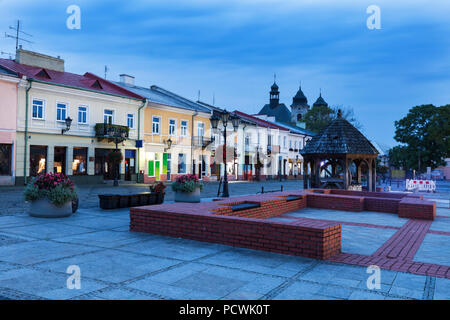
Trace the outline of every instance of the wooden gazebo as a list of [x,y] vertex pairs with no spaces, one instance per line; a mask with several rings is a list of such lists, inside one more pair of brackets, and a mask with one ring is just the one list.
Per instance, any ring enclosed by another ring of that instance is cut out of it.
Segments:
[[321,132],[312,138],[300,152],[304,159],[304,167],[305,171],[304,182],[305,189],[310,188],[315,188],[356,189],[360,187],[369,191],[376,191],[376,159],[379,152],[362,133],[346,120],[342,116],[340,109],[337,118]]

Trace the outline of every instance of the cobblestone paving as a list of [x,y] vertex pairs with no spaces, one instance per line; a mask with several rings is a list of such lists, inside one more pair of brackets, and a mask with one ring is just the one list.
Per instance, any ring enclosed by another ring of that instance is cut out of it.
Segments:
[[[81,209],[71,217],[59,219],[40,219],[29,217],[23,204],[20,187],[0,190],[0,285],[0,299],[244,299],[445,299],[450,299],[450,279],[382,269],[380,289],[368,289],[367,282],[369,276],[366,267],[335,262],[310,259],[175,238],[128,232],[129,218],[127,209],[104,211],[98,208],[97,193],[146,191],[143,187],[128,185],[117,188],[97,186],[80,187]],[[383,245],[402,230],[410,230],[410,223],[399,224],[388,218],[376,216],[369,223],[359,223],[343,218],[348,235],[354,234],[359,226],[368,236],[367,241],[372,243],[371,252],[385,253]],[[413,260],[429,259],[430,263],[447,262],[448,256],[440,251],[448,247],[448,236],[427,231],[426,235]],[[280,182],[267,182],[263,184],[234,183],[229,186],[231,194],[253,194],[264,185],[266,190],[279,188]],[[79,266],[81,271],[81,289],[67,289],[67,268],[72,265]],[[349,236],[344,239],[344,245],[358,253],[358,243],[366,240]],[[214,197],[217,191],[217,184],[208,184],[203,195]],[[302,182],[282,182],[286,189],[298,188]],[[432,223],[436,230],[449,230],[436,221]],[[380,242],[369,228],[373,228],[382,233]],[[447,215],[447,209],[438,209],[438,216]],[[402,251],[388,250],[402,256]],[[171,201],[171,191],[168,191],[167,200]],[[324,212],[327,218],[331,220],[331,213]],[[340,212],[336,211],[337,221]]]

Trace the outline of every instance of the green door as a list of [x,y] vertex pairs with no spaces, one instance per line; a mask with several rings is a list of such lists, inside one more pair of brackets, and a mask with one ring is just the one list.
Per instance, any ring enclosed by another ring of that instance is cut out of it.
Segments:
[[158,160],[159,161],[155,161],[155,176],[156,180],[158,180],[159,182],[160,178],[160,161]]

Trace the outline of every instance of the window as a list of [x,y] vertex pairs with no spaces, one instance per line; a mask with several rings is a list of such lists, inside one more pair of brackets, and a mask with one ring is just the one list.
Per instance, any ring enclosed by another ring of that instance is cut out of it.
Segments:
[[175,136],[176,134],[176,120],[174,119],[169,119],[169,135],[171,136]]
[[127,126],[131,129],[135,128],[134,127],[134,114],[127,114]]
[[294,141],[294,149],[297,149],[297,141]]
[[87,124],[87,106],[79,106],[78,109],[78,123],[81,124]]
[[87,173],[87,160],[88,148],[84,147],[74,147],[73,150],[73,160],[72,165],[73,175],[86,175]]
[[180,154],[182,153],[178,154],[178,173],[182,174],[186,173],[186,154]]
[[204,123],[200,122],[198,122],[198,132],[197,132],[199,137],[203,137],[205,132],[205,128],[204,130],[205,126]]
[[12,145],[10,144],[0,144],[0,176],[6,176],[11,175],[11,170],[12,150]]
[[284,136],[283,139],[283,147],[286,148],[286,136]]
[[152,121],[152,133],[155,134],[160,134],[160,117],[156,116],[153,116]]
[[44,100],[34,99],[33,98],[32,109],[32,118],[37,119],[44,119]]
[[35,176],[39,174],[42,174],[47,172],[47,147],[45,146],[30,146],[30,176]]
[[184,137],[188,136],[187,132],[188,130],[188,121],[186,120],[181,120],[181,126],[180,128],[181,132],[181,136],[185,136]]
[[292,140],[289,140],[289,149],[292,149]]
[[67,104],[61,103],[57,103],[56,112],[56,120],[60,122],[64,122],[66,118]]
[[272,140],[273,136],[272,135],[268,135],[268,146],[272,146]]
[[104,123],[111,124],[113,124],[114,120],[113,118],[114,116],[114,112],[113,110],[105,109],[104,112]]

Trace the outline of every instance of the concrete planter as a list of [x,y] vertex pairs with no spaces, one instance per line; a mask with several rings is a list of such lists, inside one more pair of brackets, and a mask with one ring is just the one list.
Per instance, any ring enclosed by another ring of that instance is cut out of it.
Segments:
[[72,201],[68,202],[61,207],[56,206],[50,202],[47,198],[36,200],[31,202],[30,209],[30,213],[29,211],[30,216],[44,218],[56,218],[67,217],[72,214]]
[[176,191],[175,194],[175,202],[182,202],[195,203],[200,202],[200,188],[196,188],[194,192],[189,193]]

